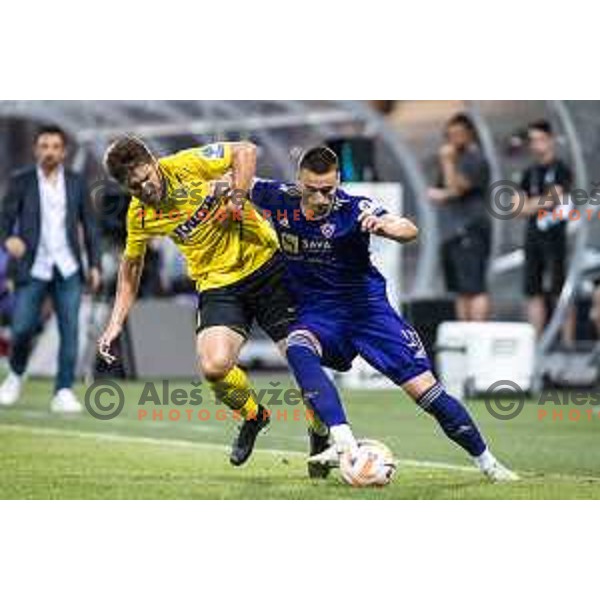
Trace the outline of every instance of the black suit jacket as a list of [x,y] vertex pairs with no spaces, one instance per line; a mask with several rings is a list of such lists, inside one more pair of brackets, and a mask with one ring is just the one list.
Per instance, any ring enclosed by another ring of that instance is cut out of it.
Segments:
[[[40,196],[36,166],[30,166],[11,175],[7,193],[0,209],[0,244],[4,245],[5,240],[12,235],[18,235],[26,244],[26,253],[21,259],[12,261],[11,270],[17,284],[24,284],[28,282],[40,239],[41,214],[40,207]],[[83,238],[89,266],[100,268],[99,234],[91,201],[85,180],[79,175],[65,168],[65,182],[67,201],[65,226],[68,244],[79,265],[79,272],[83,277],[82,249],[79,242],[79,225],[83,230]]]

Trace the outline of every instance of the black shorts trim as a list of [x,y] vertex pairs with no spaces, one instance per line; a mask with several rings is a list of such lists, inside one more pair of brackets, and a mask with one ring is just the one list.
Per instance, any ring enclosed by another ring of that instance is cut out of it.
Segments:
[[212,326],[225,326],[248,338],[255,321],[275,343],[286,337],[290,327],[296,319],[295,305],[285,283],[285,265],[282,257],[277,253],[253,273],[239,282],[219,288],[208,290],[199,294],[197,320],[197,332]]

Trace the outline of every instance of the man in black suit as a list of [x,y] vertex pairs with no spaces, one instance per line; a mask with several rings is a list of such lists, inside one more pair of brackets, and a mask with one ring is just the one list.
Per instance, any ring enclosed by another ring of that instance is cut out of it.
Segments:
[[60,346],[54,396],[51,402],[51,411],[60,413],[80,412],[82,407],[72,391],[78,352],[78,319],[84,276],[80,235],[82,230],[89,268],[88,275],[91,291],[96,292],[100,287],[99,252],[99,238],[86,184],[82,177],[64,168],[67,145],[66,135],[59,127],[48,126],[41,129],[35,137],[34,151],[37,164],[17,172],[11,179],[7,193],[0,211],[0,240],[12,258],[15,286],[15,306],[12,325],[12,350],[10,358],[10,372],[0,388],[0,406],[14,404],[19,398],[33,338],[39,325],[43,301],[50,294],[57,317],[60,337]]

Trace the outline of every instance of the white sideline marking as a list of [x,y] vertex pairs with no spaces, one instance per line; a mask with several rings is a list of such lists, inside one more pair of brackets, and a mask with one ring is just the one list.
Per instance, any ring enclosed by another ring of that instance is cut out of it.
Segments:
[[[27,432],[34,434],[64,436],[115,442],[128,442],[186,448],[221,450],[227,453],[230,449],[227,445],[168,438],[157,438],[141,436],[134,436],[106,433],[45,427],[28,426],[16,424],[0,424],[0,429]],[[399,466],[451,470],[469,472],[477,472],[478,468],[441,462],[412,460],[397,460]],[[256,448],[255,452],[277,456],[290,455],[306,457],[306,453],[299,451]]]

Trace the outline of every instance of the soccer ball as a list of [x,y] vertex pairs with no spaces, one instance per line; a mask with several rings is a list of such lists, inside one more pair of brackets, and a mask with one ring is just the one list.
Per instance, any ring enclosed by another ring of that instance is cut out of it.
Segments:
[[340,471],[344,481],[354,487],[383,486],[389,484],[396,470],[396,462],[390,449],[383,443],[375,440],[363,439],[358,441],[358,452],[353,455],[344,452],[340,459]]

